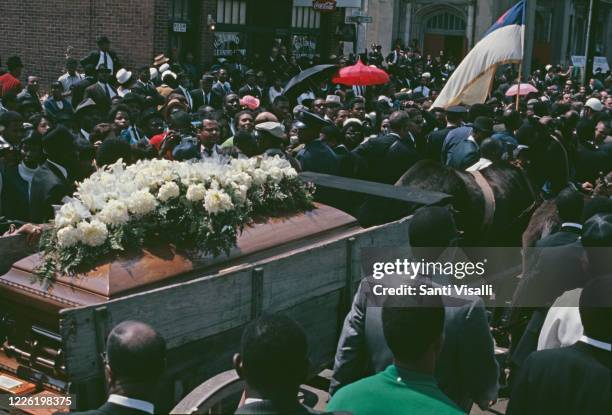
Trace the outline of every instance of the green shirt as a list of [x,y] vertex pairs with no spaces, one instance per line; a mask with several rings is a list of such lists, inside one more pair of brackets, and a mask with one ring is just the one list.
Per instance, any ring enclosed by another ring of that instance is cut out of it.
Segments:
[[327,407],[327,411],[348,411],[355,415],[403,415],[407,414],[430,415],[454,415],[465,413],[439,389],[433,376],[407,371],[390,364],[384,371],[343,387],[332,397]]

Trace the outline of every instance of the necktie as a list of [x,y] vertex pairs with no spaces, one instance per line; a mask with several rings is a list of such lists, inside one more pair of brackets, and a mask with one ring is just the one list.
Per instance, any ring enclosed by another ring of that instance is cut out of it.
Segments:
[[105,67],[108,68],[107,54],[106,52],[102,52],[103,54],[103,62]]
[[111,97],[110,88],[108,85],[109,84],[104,84],[104,88],[107,96],[110,100]]

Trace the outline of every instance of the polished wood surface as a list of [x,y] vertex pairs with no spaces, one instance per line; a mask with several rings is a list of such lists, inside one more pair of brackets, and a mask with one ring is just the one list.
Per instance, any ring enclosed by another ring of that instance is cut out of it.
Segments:
[[356,220],[352,216],[326,205],[316,204],[316,209],[308,212],[270,219],[262,223],[256,223],[245,228],[238,238],[237,245],[231,252],[229,256],[221,255],[215,258],[210,256],[202,257],[179,251],[173,246],[165,245],[125,254],[110,262],[103,263],[87,273],[73,277],[67,276],[58,276],[57,282],[50,287],[46,287],[31,278],[41,259],[38,254],[27,257],[15,263],[10,271],[0,278],[0,289],[5,288],[15,292],[25,300],[43,297],[47,307],[58,309],[101,302],[114,298],[123,293],[132,292],[142,287],[161,282],[168,279],[187,274],[193,274],[225,264],[237,264],[241,258],[271,249],[278,249],[283,246],[349,227],[357,228]]

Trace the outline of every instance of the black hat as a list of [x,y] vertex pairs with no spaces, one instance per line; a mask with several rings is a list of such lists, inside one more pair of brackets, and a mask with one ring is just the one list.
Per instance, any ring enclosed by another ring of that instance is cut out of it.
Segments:
[[478,116],[474,121],[473,126],[474,130],[487,133],[491,133],[493,130],[493,121],[490,117]]
[[105,43],[110,43],[110,40],[105,36],[101,36],[97,38],[97,44],[99,45]]
[[458,105],[456,106],[452,106],[448,107],[446,111],[449,113],[460,114],[467,114],[468,111],[467,110],[464,106]]
[[305,128],[321,130],[323,127],[331,125],[331,122],[328,121],[316,114],[308,111],[303,110],[301,113],[302,119],[303,124],[305,124]]
[[61,151],[67,149],[71,149],[74,144],[74,137],[70,131],[62,125],[58,125],[44,135],[42,140],[43,148],[47,154],[50,150]]

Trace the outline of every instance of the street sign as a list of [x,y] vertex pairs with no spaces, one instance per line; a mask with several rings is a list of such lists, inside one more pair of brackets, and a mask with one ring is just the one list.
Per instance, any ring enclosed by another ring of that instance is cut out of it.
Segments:
[[312,6],[314,10],[316,10],[322,12],[332,12],[336,10],[336,0],[313,0]]
[[176,32],[183,33],[187,32],[187,23],[185,22],[174,22],[173,25],[173,32]]
[[371,16],[363,16],[357,15],[359,16],[350,16],[349,19],[350,22],[355,23],[361,24],[362,23],[372,23],[373,19]]

